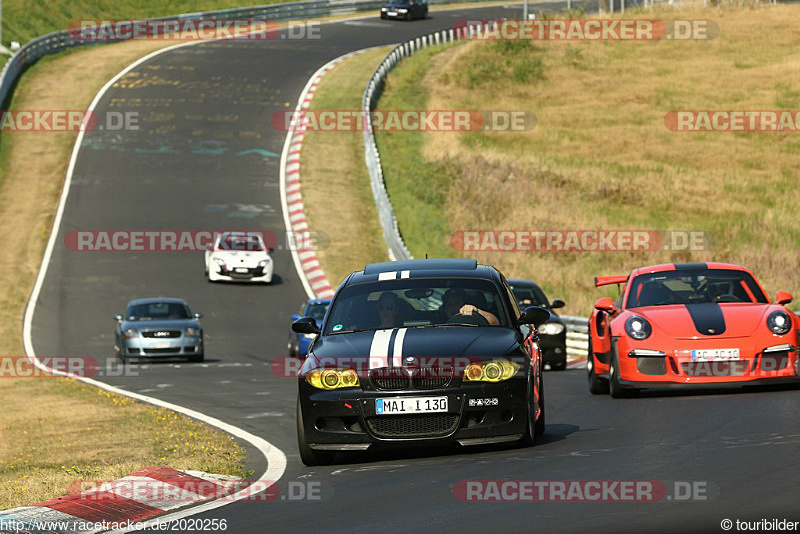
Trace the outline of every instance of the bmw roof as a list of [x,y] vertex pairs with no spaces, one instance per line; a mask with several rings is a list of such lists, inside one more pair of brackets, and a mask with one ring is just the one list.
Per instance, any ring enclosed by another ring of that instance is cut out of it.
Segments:
[[478,264],[477,260],[456,258],[454,259],[441,258],[437,259],[417,259],[375,263],[366,265],[363,271],[352,272],[346,283],[358,283],[379,280],[390,280],[415,277],[458,277],[481,278],[495,280],[499,280],[496,269],[490,266]]

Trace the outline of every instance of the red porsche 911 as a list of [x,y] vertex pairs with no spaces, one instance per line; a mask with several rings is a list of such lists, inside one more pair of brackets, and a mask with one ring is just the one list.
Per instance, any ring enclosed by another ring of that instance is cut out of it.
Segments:
[[701,384],[717,386],[762,383],[800,383],[798,364],[798,334],[800,319],[785,307],[794,298],[788,292],[779,291],[773,304],[748,269],[737,265],[718,263],[693,263],[689,264],[664,264],[634,269],[629,276],[597,277],[595,286],[614,284],[624,285],[618,301],[605,297],[598,300],[590,318],[588,368],[589,390],[594,394],[610,393],[614,397],[622,397],[638,389],[659,388]]

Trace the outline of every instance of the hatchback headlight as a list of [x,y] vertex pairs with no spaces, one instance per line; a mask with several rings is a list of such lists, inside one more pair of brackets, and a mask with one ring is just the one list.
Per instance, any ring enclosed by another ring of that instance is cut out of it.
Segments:
[[319,389],[330,390],[355,387],[360,387],[360,382],[357,372],[353,369],[346,369],[342,370],[336,369],[318,369],[305,375],[306,381],[311,385]]
[[643,340],[649,337],[652,332],[652,328],[648,321],[641,317],[637,316],[632,316],[627,319],[625,323],[625,331],[630,337],[636,340]]
[[541,335],[556,335],[562,333],[565,329],[564,324],[551,322],[552,323],[546,323],[539,325],[537,329],[537,333]]
[[464,371],[463,380],[466,382],[497,382],[506,380],[514,376],[519,369],[521,365],[508,361],[495,360],[490,362],[474,363],[470,364]]
[[780,310],[776,310],[769,314],[767,321],[767,325],[774,334],[781,335],[788,333],[790,331],[792,323],[791,319],[788,314]]

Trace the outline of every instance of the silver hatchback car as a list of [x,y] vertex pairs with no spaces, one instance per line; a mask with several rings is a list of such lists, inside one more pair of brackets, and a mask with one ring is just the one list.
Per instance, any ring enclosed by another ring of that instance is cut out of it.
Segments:
[[117,357],[124,362],[131,358],[186,358],[190,361],[199,362],[204,360],[203,331],[199,321],[201,313],[192,313],[186,300],[174,298],[147,298],[133,300],[128,303],[125,314],[113,316],[116,322],[115,337],[115,348]]

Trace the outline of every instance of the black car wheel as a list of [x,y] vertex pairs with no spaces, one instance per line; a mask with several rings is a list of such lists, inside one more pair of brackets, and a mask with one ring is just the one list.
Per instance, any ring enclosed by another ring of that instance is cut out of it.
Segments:
[[303,421],[300,399],[298,397],[296,414],[297,432],[298,444],[301,460],[306,466],[325,465],[332,463],[334,458],[335,452],[331,451],[316,451],[310,448],[306,439]]
[[589,337],[588,353],[587,358],[588,386],[591,393],[596,395],[609,393],[609,382],[597,376],[595,372],[595,359],[592,347],[591,338],[591,333]]
[[529,446],[533,444],[537,436],[543,433],[545,429],[544,394],[542,372],[539,373],[538,384],[540,393],[539,400],[539,407],[541,410],[541,416],[537,421],[536,416],[536,411],[533,401],[533,380],[530,374],[528,378],[527,399],[527,419],[525,429],[523,434],[519,441],[520,446]]

